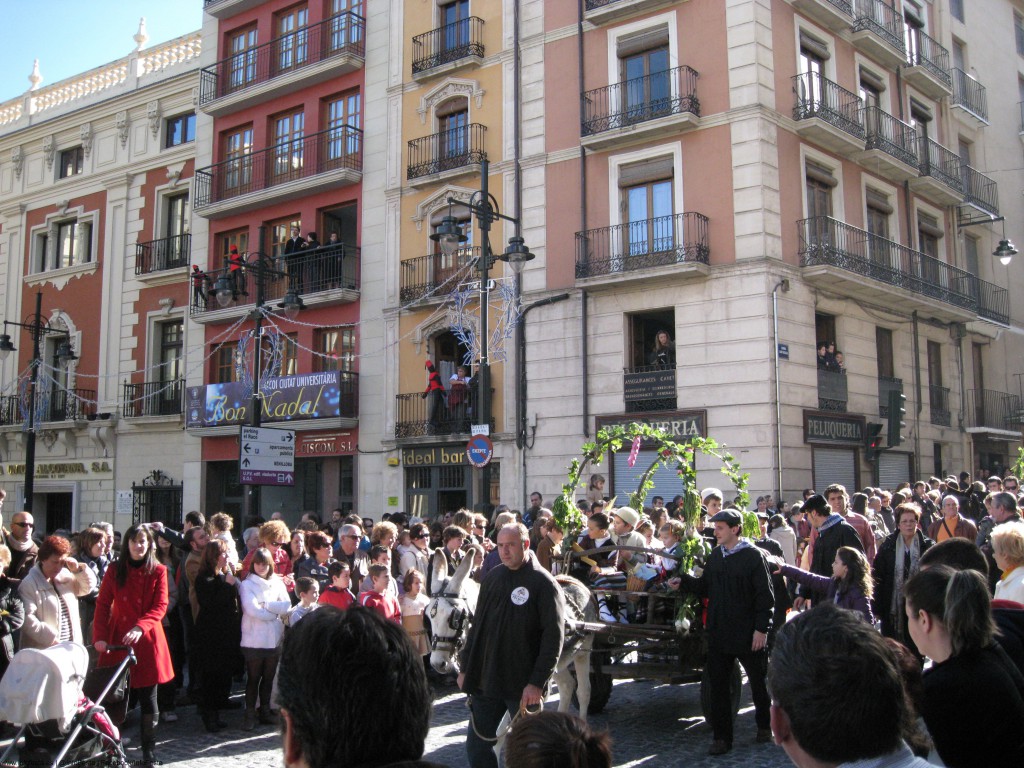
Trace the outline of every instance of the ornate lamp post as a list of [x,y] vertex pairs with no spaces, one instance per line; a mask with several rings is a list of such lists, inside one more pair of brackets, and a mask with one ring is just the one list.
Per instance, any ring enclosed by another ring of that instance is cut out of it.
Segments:
[[34,493],[36,433],[36,397],[39,369],[42,363],[41,340],[45,335],[55,335],[64,337],[56,351],[56,359],[64,366],[77,359],[70,342],[70,335],[66,330],[52,326],[44,321],[42,315],[42,291],[36,293],[35,310],[29,321],[22,323],[4,320],[4,331],[0,336],[0,360],[6,359],[10,353],[17,350],[7,332],[7,326],[17,327],[31,333],[33,343],[28,398],[29,403],[26,430],[26,443],[24,497],[23,510],[31,513]]

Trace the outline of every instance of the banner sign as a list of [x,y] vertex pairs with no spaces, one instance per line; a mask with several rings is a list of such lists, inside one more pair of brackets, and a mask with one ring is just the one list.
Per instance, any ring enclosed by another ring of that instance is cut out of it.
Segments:
[[863,416],[828,414],[818,412],[804,411],[804,435],[805,443],[859,446],[863,443],[865,432],[865,420]]
[[[338,418],[341,414],[341,397],[340,374],[337,370],[319,373],[265,378],[262,383],[263,401],[262,423],[329,418]],[[187,427],[194,428],[249,424],[251,399],[246,393],[244,384],[240,382],[187,387]]]

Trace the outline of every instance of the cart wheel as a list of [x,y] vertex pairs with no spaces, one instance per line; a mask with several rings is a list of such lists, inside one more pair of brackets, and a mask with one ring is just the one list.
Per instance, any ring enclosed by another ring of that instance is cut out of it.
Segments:
[[[739,713],[742,682],[739,663],[734,660],[730,677],[730,690],[731,708],[733,719]],[[703,715],[707,721],[711,720],[709,714],[711,709],[710,688],[707,669],[705,668],[702,673],[700,684],[700,702]]]
[[[613,678],[608,674],[600,670],[592,663],[590,672],[591,690],[591,696],[588,708],[587,715],[601,714],[610,698],[613,685]],[[576,689],[574,690],[572,703],[579,710],[579,702]],[[576,674],[574,669],[572,673],[575,680]]]

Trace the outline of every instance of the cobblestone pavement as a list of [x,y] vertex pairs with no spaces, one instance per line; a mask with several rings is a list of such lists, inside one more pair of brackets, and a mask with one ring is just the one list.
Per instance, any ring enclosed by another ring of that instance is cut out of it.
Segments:
[[[781,749],[773,745],[754,744],[755,727],[749,693],[746,687],[735,731],[737,739],[732,753],[715,759],[705,754],[711,740],[710,730],[700,714],[698,685],[673,686],[644,681],[618,681],[604,713],[591,717],[591,723],[599,729],[610,729],[613,739],[614,763],[617,768],[669,768],[682,765],[691,768],[783,768],[791,765]],[[228,768],[281,765],[280,736],[272,726],[260,726],[248,733],[241,730],[242,710],[223,711],[222,716],[230,727],[218,734],[206,734],[194,706],[178,708],[179,721],[159,724],[157,755],[164,765],[197,768]],[[454,768],[465,766],[464,741],[467,727],[465,697],[450,688],[442,690],[435,704],[425,758]],[[133,740],[128,750],[129,760],[139,760],[137,724],[126,727],[126,735]],[[557,696],[548,705],[554,707]]]

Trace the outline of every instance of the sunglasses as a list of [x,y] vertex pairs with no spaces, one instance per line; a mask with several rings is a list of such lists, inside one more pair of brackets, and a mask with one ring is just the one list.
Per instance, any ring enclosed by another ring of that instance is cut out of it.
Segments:
[[341,538],[349,539],[353,539],[358,540],[360,537],[356,535],[345,535]]
[[289,542],[285,541],[279,541],[277,542],[272,542],[271,545],[274,546],[278,547],[282,547],[286,546]]
[[34,523],[14,522],[12,525],[25,528],[35,528]]
[[430,535],[426,534],[425,534],[414,537],[415,541],[416,540],[428,539]]

